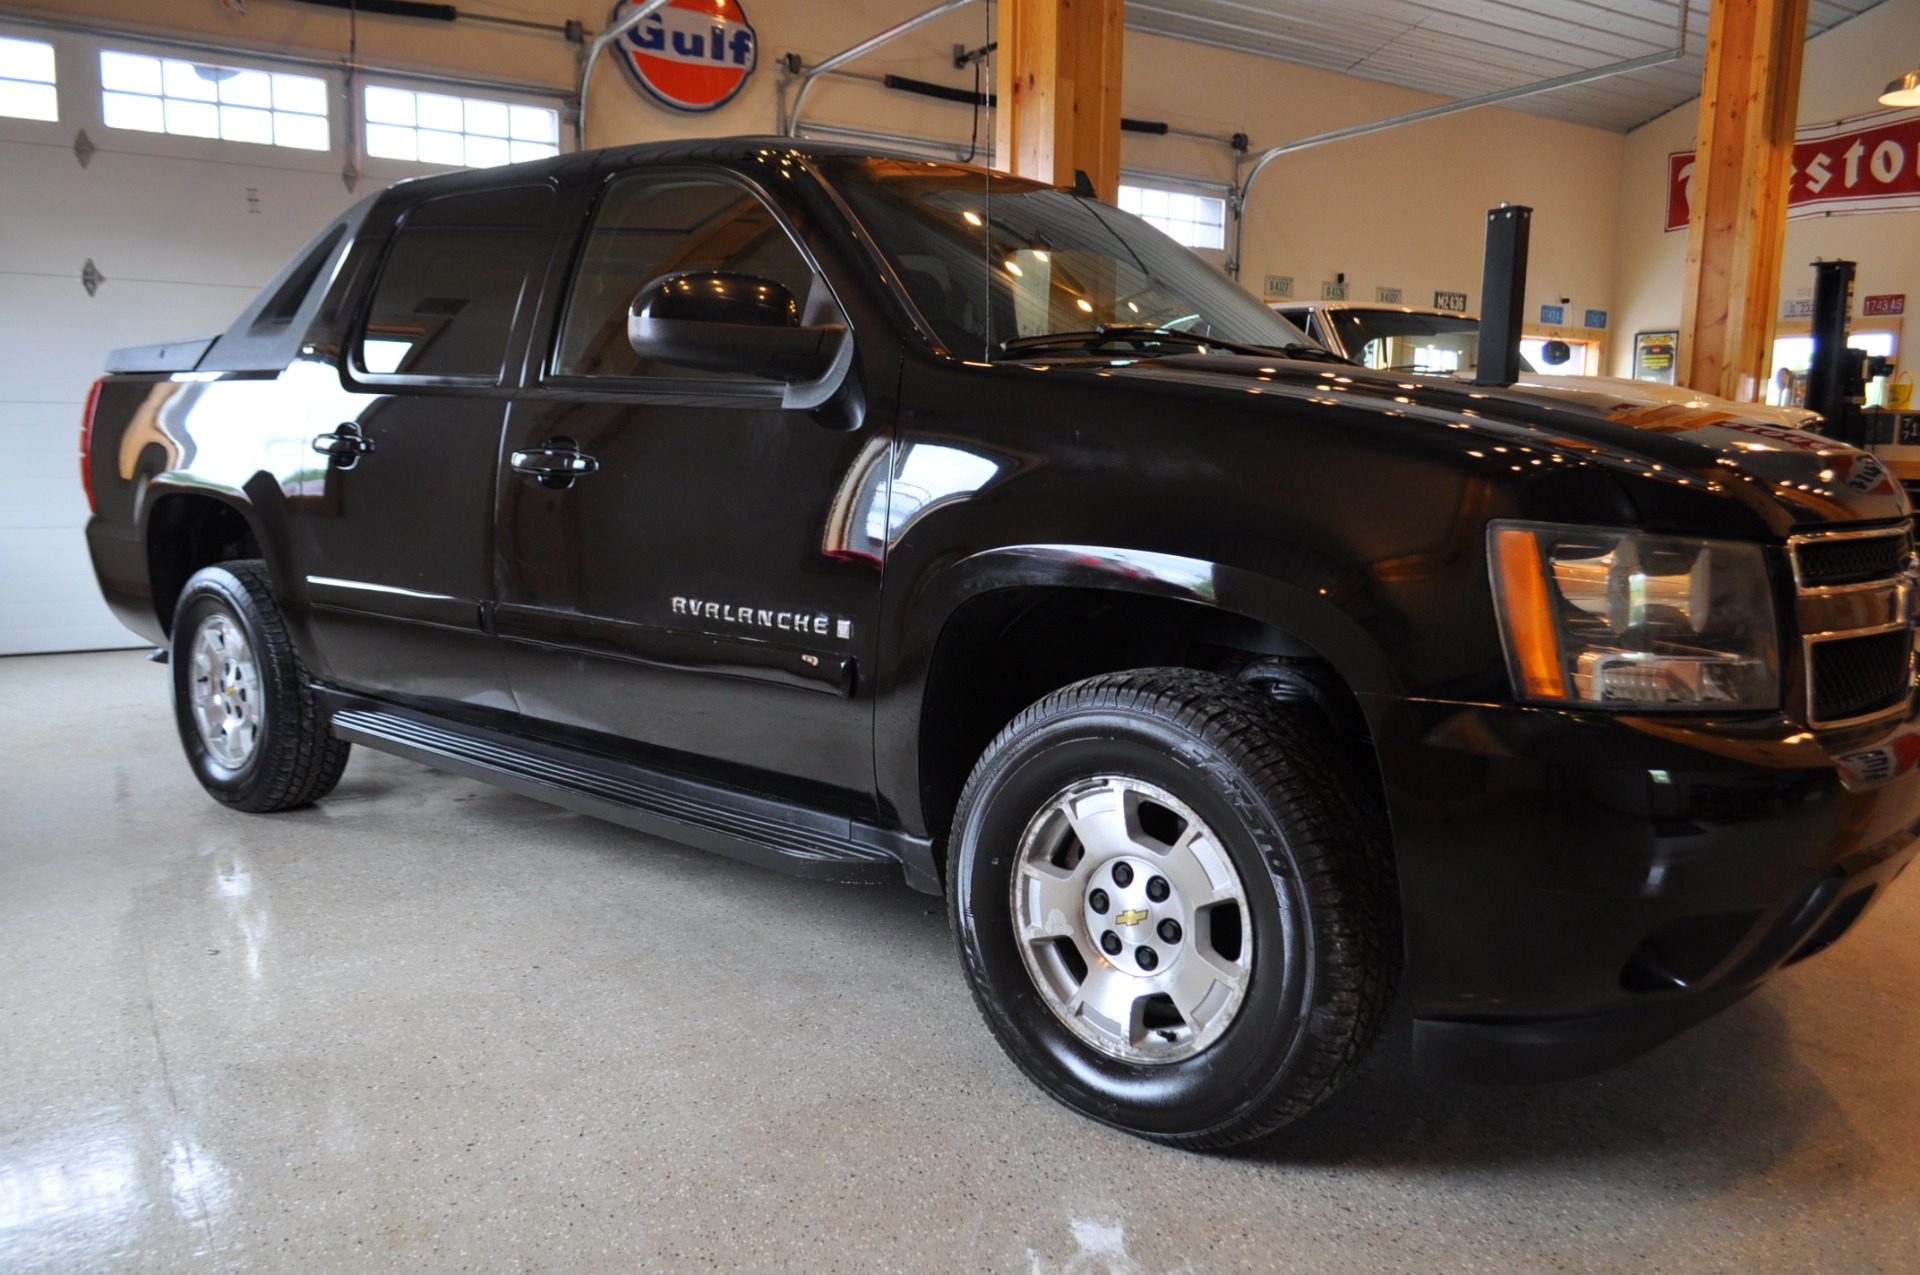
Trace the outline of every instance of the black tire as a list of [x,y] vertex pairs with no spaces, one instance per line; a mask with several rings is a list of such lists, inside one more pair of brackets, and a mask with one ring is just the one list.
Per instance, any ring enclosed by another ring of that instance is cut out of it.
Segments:
[[[948,866],[949,906],[967,978],[984,1018],[1014,1062],[1048,1094],[1080,1113],[1145,1138],[1188,1148],[1218,1148],[1266,1136],[1323,1102],[1357,1066],[1384,1019],[1399,967],[1398,899],[1381,817],[1318,713],[1284,705],[1227,678],[1181,669],[1149,669],[1089,679],[1055,692],[1021,713],[986,750],[962,792],[953,827]],[[1127,894],[1162,861],[1168,880],[1200,881],[1207,899],[1221,897],[1221,854],[1237,874],[1238,902],[1220,903],[1169,930],[1150,908],[1183,908],[1177,886],[1172,902],[1121,904],[1118,863],[1125,859]],[[1189,1015],[1169,996],[1140,996],[1190,959],[1209,960],[1213,990]],[[1017,942],[1018,915],[1049,918],[1031,932],[1050,932],[1064,919],[1073,935]],[[1074,998],[1130,1006],[1127,1028],[1074,1006]],[[1176,844],[1213,846],[1196,878]],[[1094,934],[1112,916],[1141,946],[1088,950],[1118,940],[1117,928]],[[1141,956],[1155,928],[1174,937],[1168,955]],[[1105,825],[1069,817],[1103,805],[1123,813]],[[1081,901],[1080,923],[1066,908],[1029,905],[1028,900]]]
[[[206,792],[222,803],[247,812],[274,812],[310,804],[335,788],[348,761],[351,745],[333,738],[273,596],[270,574],[261,560],[241,560],[203,568],[188,581],[176,605],[169,661],[177,726],[188,761]],[[201,715],[224,713],[222,722],[203,727]]]

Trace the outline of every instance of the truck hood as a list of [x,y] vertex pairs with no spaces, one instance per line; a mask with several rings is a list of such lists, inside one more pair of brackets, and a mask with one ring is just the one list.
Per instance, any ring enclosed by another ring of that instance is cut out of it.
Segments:
[[[1601,389],[1492,388],[1441,378],[1385,374],[1351,366],[1199,353],[1138,360],[1071,360],[1071,364],[1126,381],[1229,391],[1243,407],[1248,393],[1266,396],[1274,408],[1342,409],[1349,427],[1365,428],[1367,418],[1391,417],[1402,433],[1408,422],[1426,422],[1456,443],[1467,429],[1497,448],[1518,441],[1537,450],[1602,462],[1632,488],[1677,487],[1678,504],[1646,491],[1652,502],[1676,509],[1707,495],[1720,495],[1746,505],[1774,527],[1894,520],[1911,516],[1906,494],[1890,472],[1872,454],[1808,431],[1757,418],[1742,404],[1697,405],[1692,396],[1627,398]],[[1467,456],[1510,470],[1509,457],[1479,456],[1487,448],[1469,447]]]
[[1524,371],[1514,388],[1522,390],[1541,390],[1568,397],[1608,412],[1636,407],[1671,405],[1731,413],[1740,420],[1793,429],[1808,429],[1821,423],[1821,415],[1808,409],[1737,402],[1683,387],[1612,377],[1562,375]]

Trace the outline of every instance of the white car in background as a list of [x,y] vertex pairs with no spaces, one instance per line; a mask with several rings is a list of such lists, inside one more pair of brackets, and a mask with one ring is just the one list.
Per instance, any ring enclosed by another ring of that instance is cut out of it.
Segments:
[[[1478,362],[1479,321],[1476,316],[1435,309],[1377,304],[1331,302],[1269,303],[1271,307],[1334,354],[1371,368],[1415,374],[1471,378]],[[1540,372],[1523,356],[1521,375],[1514,388],[1570,397],[1602,408],[1673,406],[1727,411],[1747,420],[1794,429],[1817,428],[1823,418],[1809,409],[1731,401],[1680,386],[1624,378]]]

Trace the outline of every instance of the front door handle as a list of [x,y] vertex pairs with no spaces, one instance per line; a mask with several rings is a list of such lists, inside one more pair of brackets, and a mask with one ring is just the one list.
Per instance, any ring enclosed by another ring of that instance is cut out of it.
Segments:
[[356,424],[349,422],[338,425],[336,432],[319,435],[313,440],[312,447],[315,452],[327,456],[334,465],[341,469],[352,469],[360,456],[374,452],[375,448],[373,441],[363,435]]
[[561,489],[570,488],[577,478],[599,472],[599,462],[592,456],[580,451],[576,442],[570,438],[554,437],[540,447],[514,451],[509,460],[515,472],[537,478],[542,486]]

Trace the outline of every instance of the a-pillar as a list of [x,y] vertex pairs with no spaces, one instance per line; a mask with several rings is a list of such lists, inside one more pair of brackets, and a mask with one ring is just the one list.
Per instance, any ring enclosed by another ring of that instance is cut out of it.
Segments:
[[1802,59],[1808,19],[1808,0],[1715,0],[1711,8],[1693,181],[1678,381],[1697,390],[1750,401],[1758,398],[1769,370],[1778,303]]
[[1072,185],[1076,169],[1086,172],[1101,200],[1115,201],[1119,184],[1123,14],[1123,0],[1000,0],[998,18],[996,164],[1004,171],[1058,185]]

